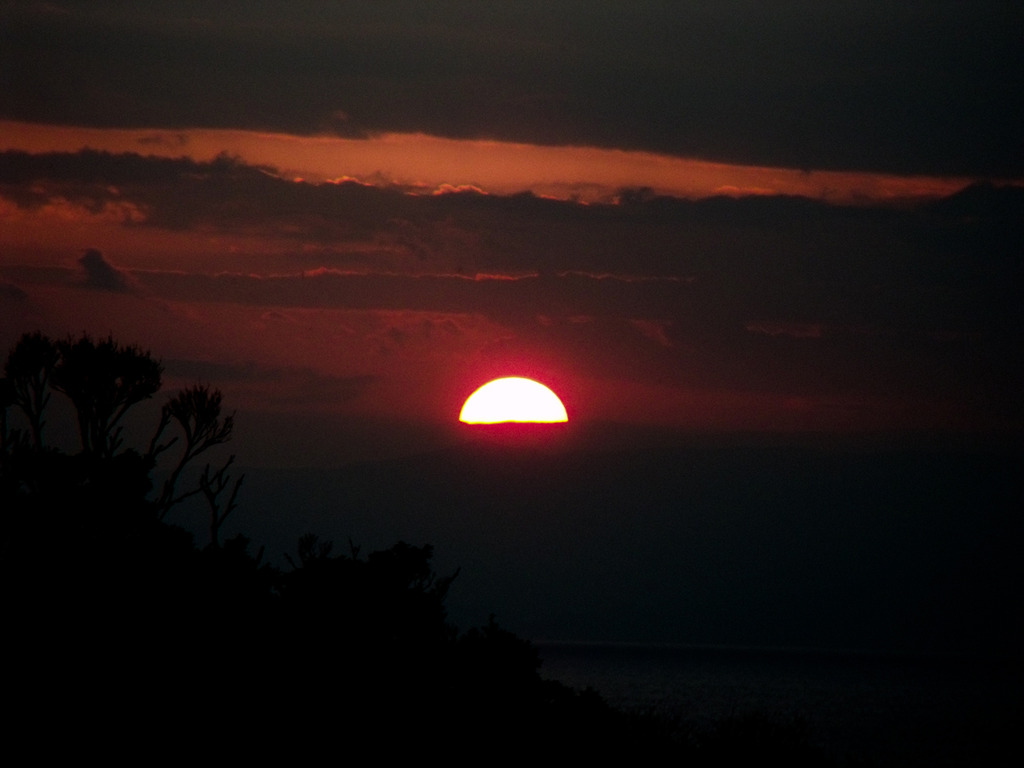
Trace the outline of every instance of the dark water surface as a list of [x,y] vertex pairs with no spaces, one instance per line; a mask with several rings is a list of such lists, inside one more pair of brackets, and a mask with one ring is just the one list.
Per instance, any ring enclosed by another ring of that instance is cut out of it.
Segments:
[[540,644],[542,675],[580,689],[592,687],[617,707],[656,711],[700,730],[724,718],[755,714],[802,728],[811,742],[823,748],[839,765],[916,766],[1023,765],[1020,744],[1023,722],[1020,666],[1007,660],[954,657],[919,657],[855,653],[603,645]]

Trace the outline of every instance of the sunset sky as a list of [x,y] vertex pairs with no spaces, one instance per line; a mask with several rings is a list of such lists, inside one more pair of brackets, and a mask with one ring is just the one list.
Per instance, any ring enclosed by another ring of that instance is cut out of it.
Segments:
[[387,2],[0,3],[0,343],[7,349],[23,331],[105,335],[147,347],[163,360],[170,388],[198,379],[214,384],[251,424],[304,424],[275,458],[302,455],[320,434],[326,462],[344,434],[360,434],[359,452],[452,428],[465,396],[494,375],[533,375],[560,393],[575,423],[666,425],[688,431],[1007,431],[1021,428],[1021,311],[1024,102],[1017,91],[1024,66],[1024,10],[1006,2],[688,2]]
[[[0,2],[0,350],[35,329],[57,338],[85,333],[148,349],[164,363],[164,395],[136,411],[152,421],[163,397],[198,381],[219,389],[236,420],[231,450],[247,477],[232,531],[250,534],[278,564],[306,531],[372,548],[403,540],[437,545],[439,573],[463,569],[451,599],[479,623],[492,611],[530,638],[884,648],[966,644],[1020,648],[1020,452],[993,457],[974,448],[1017,445],[1024,425],[1024,98],[1024,3],[1001,0],[622,0],[472,0]],[[464,400],[490,378],[530,376],[556,391],[569,413],[563,444],[589,450],[536,461],[532,453],[480,451],[458,419]],[[52,413],[47,434],[74,445],[68,410]],[[828,452],[866,444],[885,450],[868,460]],[[928,449],[893,458],[896,443]]]

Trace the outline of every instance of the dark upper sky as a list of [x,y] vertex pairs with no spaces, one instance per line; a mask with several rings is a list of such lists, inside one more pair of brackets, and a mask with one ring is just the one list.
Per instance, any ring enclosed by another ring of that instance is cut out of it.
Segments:
[[638,149],[737,163],[804,168],[1006,177],[1024,176],[1024,101],[1018,93],[1024,66],[1024,5],[1003,0],[905,0],[655,2],[481,2],[384,0],[380,2],[134,2],[8,2],[0,5],[0,118],[73,125],[250,128],[299,133],[425,132],[433,135]]

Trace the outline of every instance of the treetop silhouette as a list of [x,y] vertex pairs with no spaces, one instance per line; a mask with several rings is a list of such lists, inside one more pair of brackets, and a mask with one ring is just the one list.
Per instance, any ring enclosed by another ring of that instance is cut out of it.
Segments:
[[56,343],[57,359],[52,374],[53,388],[70,399],[76,411],[83,452],[105,458],[113,455],[122,444],[120,422],[131,407],[155,394],[160,388],[163,368],[149,353],[134,346],[120,346],[111,337],[96,343],[86,335],[75,341],[68,339]]
[[41,333],[24,334],[10,352],[4,367],[4,378],[0,380],[2,391],[3,422],[2,429],[3,446],[7,446],[8,434],[6,413],[9,406],[15,406],[23,412],[30,425],[32,442],[38,448],[42,448],[43,414],[49,401],[48,384],[59,359],[59,349]]
[[[174,506],[200,493],[209,506],[211,543],[218,547],[221,527],[235,507],[243,476],[233,481],[228,472],[235,456],[216,466],[207,464],[198,481],[182,489],[182,476],[201,454],[230,440],[234,424],[233,415],[222,415],[222,392],[199,383],[179,392],[162,407],[160,420],[144,450],[125,446],[123,430],[125,417],[134,406],[156,395],[162,384],[163,365],[147,351],[133,345],[121,345],[111,337],[97,342],[87,335],[55,341],[38,332],[24,334],[9,352],[0,384],[0,478],[22,506],[51,508],[71,502],[71,490],[121,485],[114,496],[162,521]],[[69,457],[45,445],[43,433],[53,391],[66,396],[74,410],[81,451]],[[178,445],[181,451],[154,498],[148,498],[152,485],[149,476],[162,456]],[[28,431],[14,427],[10,411],[21,412]],[[172,424],[181,432],[177,435],[167,435]]]

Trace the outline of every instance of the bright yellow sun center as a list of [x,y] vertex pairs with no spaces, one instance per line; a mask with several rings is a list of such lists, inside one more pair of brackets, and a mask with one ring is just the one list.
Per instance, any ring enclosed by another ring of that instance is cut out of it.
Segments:
[[568,421],[566,409],[555,393],[545,386],[530,379],[515,377],[508,377],[494,380],[477,389],[466,401],[460,413],[460,421],[472,424],[491,424],[509,422],[530,422],[551,423]]

